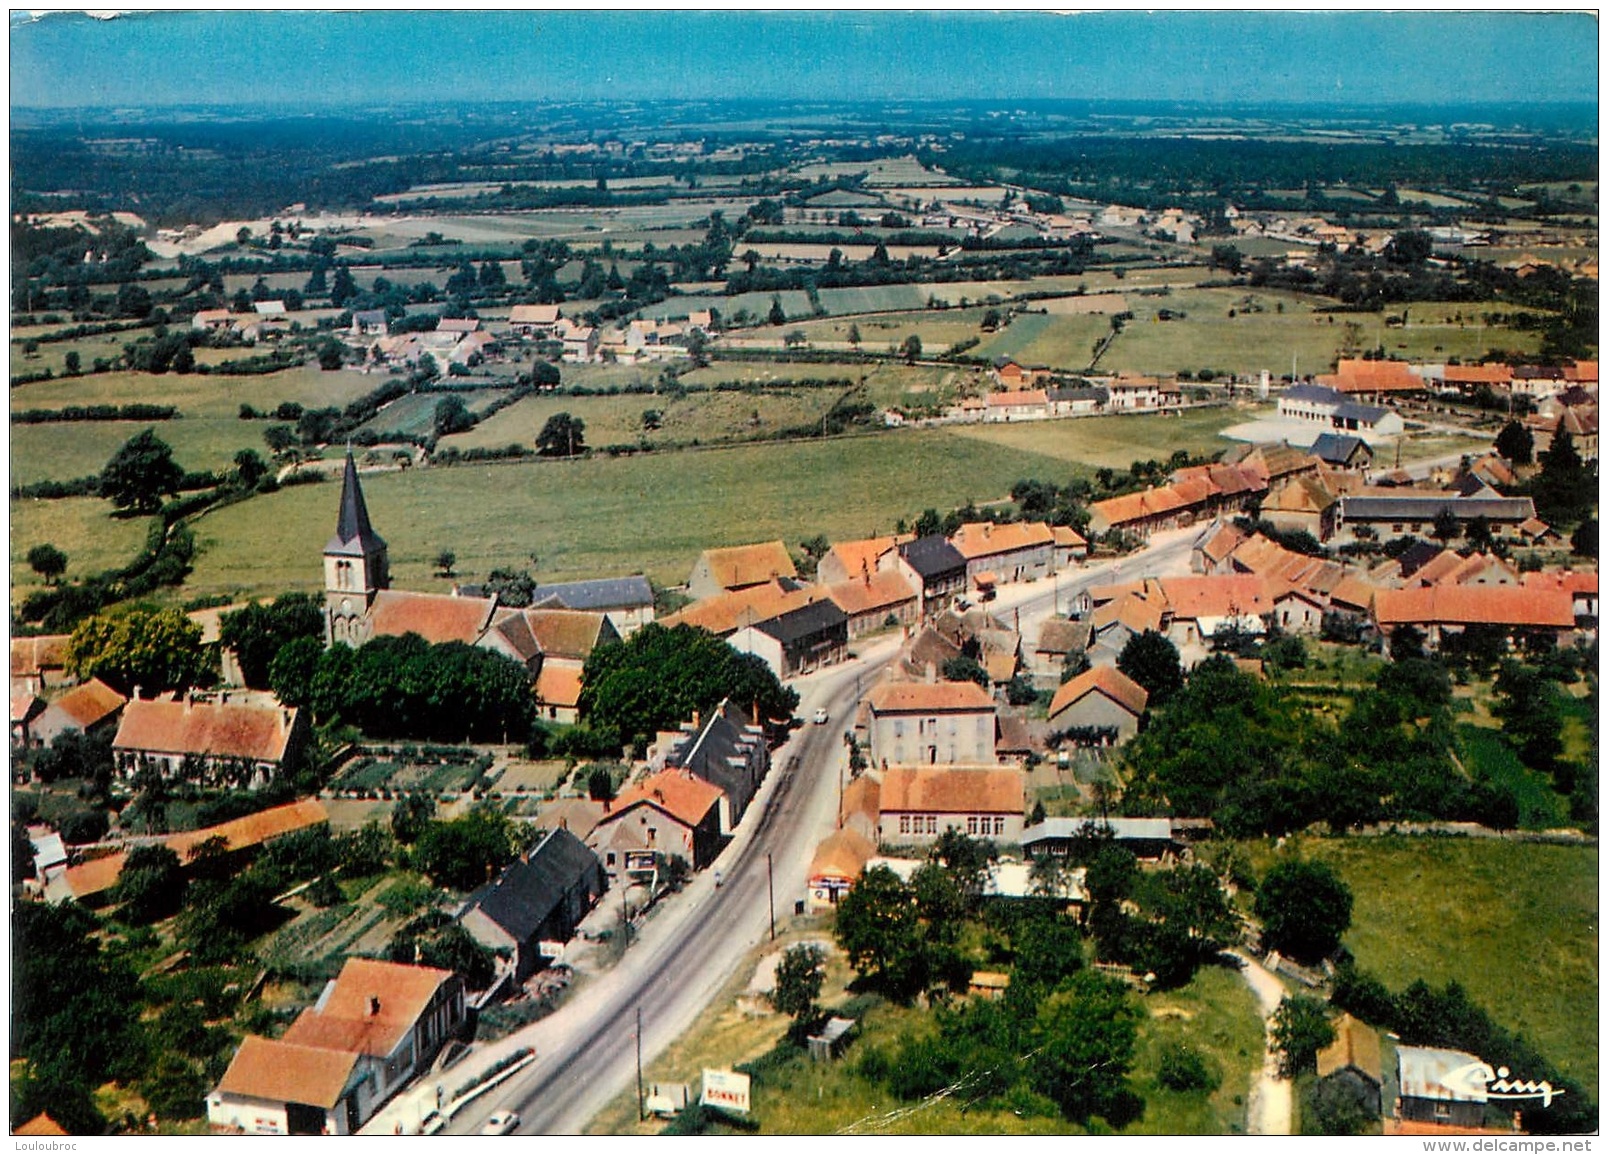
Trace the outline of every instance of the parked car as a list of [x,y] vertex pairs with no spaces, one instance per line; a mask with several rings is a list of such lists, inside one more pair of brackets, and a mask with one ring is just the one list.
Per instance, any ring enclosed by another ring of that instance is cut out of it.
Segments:
[[514,1131],[520,1123],[520,1116],[516,1112],[509,1110],[500,1110],[492,1115],[483,1126],[480,1133],[484,1135],[505,1135]]
[[814,723],[822,725],[826,724],[829,720],[828,711],[824,708],[818,708],[814,714]]

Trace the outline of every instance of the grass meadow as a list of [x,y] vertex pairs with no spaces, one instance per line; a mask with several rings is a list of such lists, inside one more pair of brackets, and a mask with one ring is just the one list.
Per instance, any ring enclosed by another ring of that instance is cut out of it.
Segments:
[[[471,580],[498,566],[528,567],[535,553],[537,574],[555,580],[642,571],[663,584],[683,583],[701,549],[780,537],[793,544],[818,532],[837,540],[891,531],[899,518],[912,519],[927,506],[943,508],[1001,498],[1023,476],[1063,481],[1071,471],[1066,460],[939,430],[914,430],[897,434],[625,457],[483,465],[371,475],[363,484],[375,526],[390,544],[393,579],[398,588],[446,589],[446,581],[434,577],[434,556],[444,548],[456,552],[460,576]],[[234,592],[263,593],[315,588],[320,579],[318,555],[336,517],[337,488],[329,484],[287,489],[200,517],[194,526],[202,552],[181,596]]]
[[9,503],[11,592],[14,604],[44,584],[25,562],[29,549],[39,544],[52,544],[68,555],[67,579],[75,579],[129,563],[144,546],[148,530],[149,518],[114,518],[112,503],[98,498],[84,497],[53,500],[13,500]]
[[1258,414],[1227,406],[1188,410],[1176,416],[1118,415],[1003,424],[979,424],[953,427],[955,435],[1013,451],[1034,453],[1089,467],[1126,468],[1134,459],[1165,459],[1178,449],[1209,454],[1232,444],[1218,436],[1220,430],[1236,423],[1252,419]]
[[[328,372],[305,366],[264,375],[238,376],[118,372],[32,383],[10,391],[10,409],[56,409],[68,405],[145,403],[175,405],[183,417],[236,417],[243,402],[261,410],[271,410],[282,402],[296,402],[306,407],[343,406],[374,389],[384,378],[351,370]],[[234,357],[246,356],[249,351],[235,350]]]
[[217,470],[230,467],[235,453],[248,447],[267,457],[261,431],[270,423],[217,417],[136,422],[124,421],[55,423],[12,426],[10,440],[12,485],[26,485],[45,480],[64,481],[100,473],[114,453],[130,438],[150,427],[173,450],[174,460],[186,470]]
[[[1331,863],[1355,895],[1352,924],[1343,941],[1361,965],[1397,992],[1418,978],[1438,987],[1455,979],[1502,1025],[1522,1032],[1566,1072],[1591,1086],[1598,1076],[1598,849],[1479,838],[1358,837],[1343,839],[1303,839],[1300,845],[1306,856]],[[1273,853],[1266,842],[1249,846],[1258,873],[1269,866]]]

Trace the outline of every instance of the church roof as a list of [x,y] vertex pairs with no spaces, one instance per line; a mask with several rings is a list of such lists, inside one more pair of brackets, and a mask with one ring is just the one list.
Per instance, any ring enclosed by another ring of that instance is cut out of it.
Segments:
[[338,522],[335,532],[326,545],[324,553],[364,558],[386,548],[386,544],[372,527],[360,485],[353,455],[348,448],[345,464]]

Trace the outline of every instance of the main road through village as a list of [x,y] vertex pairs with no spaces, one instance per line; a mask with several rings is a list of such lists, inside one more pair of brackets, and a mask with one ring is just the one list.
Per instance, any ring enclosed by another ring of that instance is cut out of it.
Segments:
[[[856,659],[795,680],[804,724],[773,755],[773,769],[735,836],[716,863],[646,919],[618,964],[585,984],[555,1013],[494,1044],[480,1048],[448,1070],[444,1081],[457,1086],[519,1047],[534,1047],[538,1061],[457,1112],[445,1133],[473,1135],[496,1109],[518,1111],[520,1134],[574,1134],[635,1081],[640,1013],[642,1062],[646,1064],[691,1027],[749,950],[770,935],[772,895],[778,928],[791,917],[795,901],[804,897],[807,869],[815,847],[835,826],[841,779],[846,770],[845,731],[851,727],[856,701],[895,656],[899,638],[888,638],[860,648]],[[1146,549],[1127,558],[1004,589],[990,608],[998,617],[1019,616],[1025,629],[1057,608],[1064,610],[1078,592],[1089,585],[1186,572],[1190,545],[1199,529],[1158,534]],[[365,1133],[392,1133],[398,1125],[414,1131],[421,1111],[418,1093],[395,1100],[363,1129]],[[819,708],[828,710],[829,725],[808,722]]]

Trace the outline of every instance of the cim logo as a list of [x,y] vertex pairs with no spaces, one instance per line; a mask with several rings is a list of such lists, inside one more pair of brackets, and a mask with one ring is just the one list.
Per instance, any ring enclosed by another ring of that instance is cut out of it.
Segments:
[[1464,1092],[1475,1098],[1484,1097],[1490,1099],[1509,1100],[1540,1099],[1543,1107],[1549,1107],[1554,1097],[1563,1094],[1565,1090],[1553,1088],[1549,1082],[1512,1079],[1508,1068],[1504,1066],[1494,1069],[1482,1062],[1474,1062],[1452,1070],[1442,1080],[1448,1089]]

